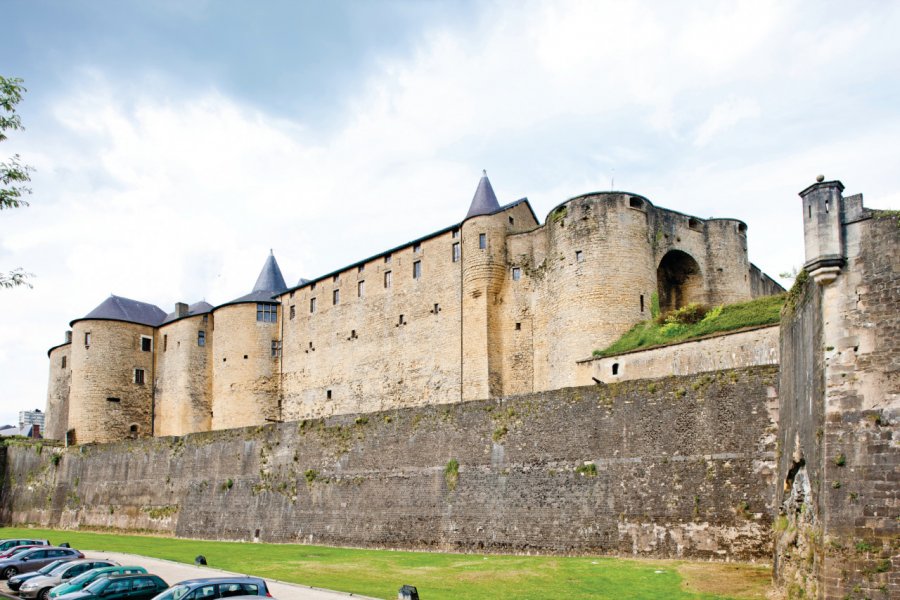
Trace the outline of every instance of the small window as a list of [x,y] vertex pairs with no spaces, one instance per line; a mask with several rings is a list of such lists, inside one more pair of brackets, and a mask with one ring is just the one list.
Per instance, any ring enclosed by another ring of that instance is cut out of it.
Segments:
[[416,243],[414,244],[413,245],[413,252],[416,253],[420,253],[421,251],[421,243]]
[[413,264],[413,278],[416,279],[420,279],[421,277],[421,261],[414,261]]
[[746,224],[742,223],[739,223],[737,227],[738,232],[744,234],[742,233],[746,233],[747,228]]
[[618,375],[619,367],[619,363],[613,363],[612,368],[612,375]]
[[452,230],[451,235],[453,239],[455,239],[459,238],[460,232],[461,231],[457,228],[456,228]]
[[479,248],[482,249],[486,249],[486,234],[484,233],[480,233],[479,236]]
[[130,433],[135,434],[139,433],[138,432],[138,427],[136,424],[132,424],[130,427]]
[[120,398],[116,397],[108,397],[105,399],[109,402],[121,402]]
[[271,357],[276,358],[281,355],[281,342],[277,340],[271,340]]
[[136,384],[143,385],[145,382],[145,373],[143,369],[134,369],[134,383]]
[[197,344],[198,346],[203,347],[206,345],[206,336],[205,331],[201,330],[198,331]]
[[392,284],[392,272],[387,270],[384,274],[384,287],[387,288],[391,288]]
[[335,274],[332,279],[333,281],[333,283],[337,283],[339,280],[339,274]]
[[317,299],[314,297],[310,299],[310,313],[314,313],[316,312],[317,304]]
[[355,329],[352,329],[350,335],[349,339],[351,340],[356,339],[358,338],[357,333]]
[[257,322],[269,322],[273,323],[277,322],[277,305],[273,304],[259,303],[257,305]]
[[384,263],[386,264],[390,264],[392,260],[392,255],[390,254],[384,256]]
[[515,281],[519,281],[521,278],[521,268],[517,267],[513,267],[512,270],[512,280]]
[[331,400],[332,398],[332,390],[328,389],[327,391],[326,389],[326,398],[327,400]]
[[512,225],[514,224],[514,217],[510,216],[509,215],[508,220],[509,224]]
[[437,314],[439,313],[441,309],[439,303],[435,303],[433,306],[432,312],[433,314]]
[[91,343],[91,332],[85,332],[84,337],[84,343],[85,347],[89,347]]
[[168,338],[167,334],[164,334],[163,338],[164,346],[163,351],[166,352],[167,350],[167,338]]
[[316,288],[316,282],[312,282],[310,285],[310,291],[315,290]]
[[338,305],[340,302],[340,291],[339,289],[335,289],[332,294],[333,296],[333,305]]
[[61,368],[64,369],[66,368],[67,362],[67,358],[66,356],[62,356],[61,359]]
[[516,331],[520,331],[521,329],[521,322],[516,322],[515,325],[515,329]]
[[312,341],[310,341],[308,347],[308,348],[310,351],[314,351],[315,350],[314,345]]
[[358,264],[357,271],[358,273],[362,273],[364,271],[365,265],[363,264],[359,265]]
[[811,219],[812,217],[812,206],[811,202],[808,206],[808,218]]
[[457,242],[452,244],[452,262],[459,262],[460,258],[460,244]]
[[640,296],[640,312],[644,313],[643,312],[645,311],[644,302],[644,296],[642,293]]
[[700,229],[700,225],[701,225],[699,220],[694,218],[690,218],[688,222],[688,224],[689,228],[694,229]]
[[296,314],[296,307],[295,305],[291,305],[289,309],[289,317],[292,321],[295,318]]
[[365,280],[360,280],[357,285],[358,297],[363,297],[365,292]]
[[152,337],[141,335],[141,351],[148,352],[152,351]]
[[399,317],[398,321],[398,325],[404,325],[407,323],[403,314],[400,314]]
[[579,250],[576,250],[575,255],[576,262],[583,262],[584,258],[583,251]]
[[643,202],[640,198],[634,197],[630,197],[629,202],[629,206],[632,208],[641,209],[643,206]]

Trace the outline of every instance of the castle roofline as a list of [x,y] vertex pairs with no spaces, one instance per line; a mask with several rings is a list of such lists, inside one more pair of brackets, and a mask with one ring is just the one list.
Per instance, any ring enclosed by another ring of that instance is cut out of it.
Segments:
[[474,216],[490,214],[497,211],[500,207],[499,201],[484,170],[480,179],[468,211],[464,220]]
[[275,298],[288,289],[272,250],[267,258],[253,288],[250,293],[225,303],[216,306],[212,311],[225,306],[247,303],[276,303]]
[[56,345],[48,349],[47,354],[49,358],[51,354],[54,350],[55,350],[64,346],[71,345],[71,342],[64,342],[64,343]]
[[168,314],[162,324],[165,325],[175,322],[182,319],[210,313],[214,308],[212,305],[204,301],[200,301],[189,306],[187,314],[181,316],[177,316],[177,312],[173,312]]
[[[348,270],[402,250],[415,244],[423,242],[460,228],[467,219],[469,218],[419,238],[414,239],[385,251],[373,255],[312,279],[301,279],[298,284],[274,295],[273,298],[292,292],[327,279]],[[531,205],[526,197],[500,207],[492,212],[485,215],[473,215],[477,216],[487,216],[503,212],[523,203],[527,205],[536,222],[537,218]]]
[[70,322],[70,328],[77,322],[88,320],[120,321],[153,327],[158,327],[166,317],[166,313],[156,306],[152,304],[113,295],[108,298],[85,316]]

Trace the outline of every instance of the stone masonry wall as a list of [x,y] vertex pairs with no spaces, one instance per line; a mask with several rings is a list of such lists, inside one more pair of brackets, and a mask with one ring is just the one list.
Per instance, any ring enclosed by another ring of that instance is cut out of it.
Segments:
[[61,440],[65,438],[65,434],[68,428],[68,406],[72,372],[71,357],[71,343],[67,343],[54,348],[49,352],[50,366],[45,428],[42,434],[45,438]]
[[[211,399],[213,331],[211,315],[199,315],[192,317],[178,319],[159,328],[157,339],[155,390],[154,435],[159,436],[182,435],[211,429],[212,413]],[[203,333],[203,346],[200,345],[200,332]]]
[[422,548],[491,552],[591,552],[641,556],[765,560],[770,556],[777,368],[766,366],[697,376],[572,388],[505,399],[411,408],[234,430],[61,449],[62,459],[54,466],[49,449],[10,447],[0,501],[0,518],[6,523],[160,530],[188,537],[250,540],[258,530],[260,539],[356,546]]
[[733,332],[651,349],[634,351],[612,356],[587,359],[578,363],[578,385],[589,385],[595,378],[605,383],[638,379],[647,379],[679,375],[690,375],[705,372],[741,368],[760,365],[779,365],[779,326],[768,326],[745,331]]

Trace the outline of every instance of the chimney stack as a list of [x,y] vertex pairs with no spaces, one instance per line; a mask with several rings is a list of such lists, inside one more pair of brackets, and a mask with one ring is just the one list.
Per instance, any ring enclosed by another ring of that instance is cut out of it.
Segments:
[[189,311],[189,307],[187,303],[178,302],[175,306],[175,313],[176,318],[180,318],[188,315]]

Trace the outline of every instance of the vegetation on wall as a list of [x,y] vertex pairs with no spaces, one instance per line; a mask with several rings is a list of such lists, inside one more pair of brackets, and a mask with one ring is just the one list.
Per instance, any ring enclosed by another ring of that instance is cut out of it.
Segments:
[[601,350],[595,350],[593,354],[598,357],[614,355],[629,351],[676,343],[716,333],[731,331],[748,327],[775,324],[779,323],[781,310],[785,300],[785,294],[761,297],[747,302],[718,306],[711,309],[695,304],[661,315],[652,320],[640,322],[610,346]]

